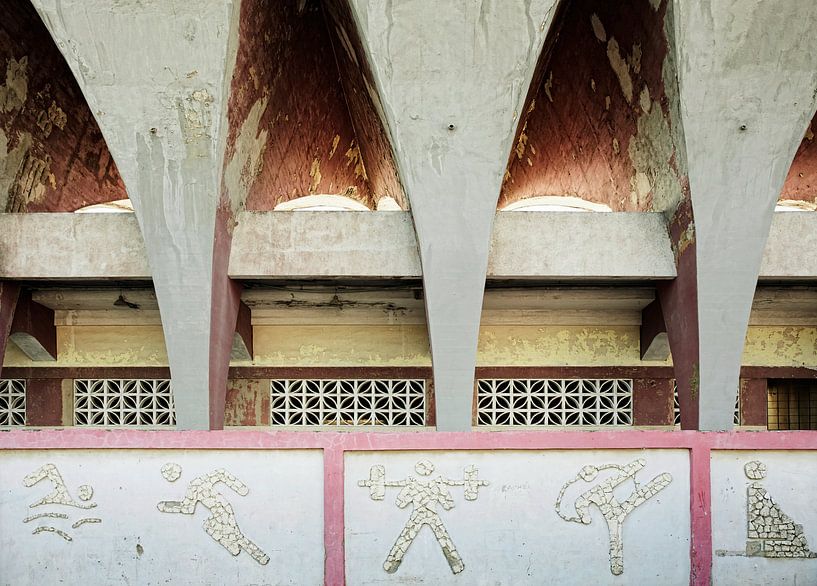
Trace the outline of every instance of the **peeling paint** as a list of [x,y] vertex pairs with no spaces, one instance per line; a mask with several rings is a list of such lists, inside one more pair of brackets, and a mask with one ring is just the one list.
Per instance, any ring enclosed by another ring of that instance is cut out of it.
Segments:
[[642,58],[641,48],[640,44],[634,44],[632,51],[629,57],[626,58],[628,63],[636,74],[640,73],[641,69],[641,56]]
[[645,84],[642,90],[639,95],[639,104],[642,110],[645,114],[649,114],[651,107],[651,103],[649,87]]
[[544,86],[544,90],[547,97],[550,102],[553,103],[552,89],[553,87],[553,73],[551,70],[548,77],[545,82]]
[[8,60],[7,65],[5,83],[0,86],[0,111],[5,112],[13,112],[21,109],[26,101],[28,88],[28,77],[27,73],[28,57],[24,56],[18,60],[12,58]]
[[53,100],[48,110],[41,110],[38,115],[37,122],[38,127],[42,130],[45,137],[49,137],[55,124],[60,130],[64,129],[67,122],[67,115]]
[[235,215],[245,203],[248,194],[254,180],[261,172],[264,162],[264,156],[267,146],[268,130],[259,130],[261,119],[267,107],[268,97],[264,96],[254,103],[242,125],[234,146],[234,151],[224,171],[224,184],[231,210]]
[[525,153],[526,147],[528,141],[528,137],[526,133],[527,127],[527,121],[521,131],[515,147],[515,152],[518,159],[522,159]]
[[591,24],[595,37],[601,42],[607,42],[607,35],[603,24],[596,13],[591,14]]
[[352,139],[349,149],[344,153],[347,160],[346,166],[353,166],[354,168],[355,175],[365,181],[368,179],[361,154],[358,145]]
[[743,354],[743,364],[755,366],[790,366],[794,367],[813,366],[817,364],[817,327],[756,326],[749,327]]
[[203,138],[209,138],[211,134],[212,122],[212,114],[211,110],[214,99],[207,89],[194,90],[188,97],[178,100],[180,112],[182,116],[181,125],[186,144],[191,144],[199,142]]
[[320,184],[322,177],[320,170],[320,161],[318,158],[314,158],[311,165],[309,174],[311,178],[311,181],[309,189],[309,194],[315,194]]
[[0,127],[0,210],[5,211],[10,211],[12,186],[20,168],[32,144],[32,137],[30,133],[25,132],[18,134],[18,138],[16,146],[9,151],[8,148],[8,138],[5,132]]
[[340,135],[336,134],[334,138],[333,139],[331,148],[329,153],[328,158],[330,161],[332,159],[336,151],[340,141]]
[[48,180],[50,173],[51,157],[46,154],[41,157],[33,155],[31,150],[26,150],[13,182],[10,187],[6,209],[9,213],[18,213],[25,212],[29,204],[41,201],[45,194],[46,188],[44,181]]
[[615,38],[610,38],[607,47],[607,54],[610,64],[618,79],[621,88],[627,102],[631,104],[633,97],[633,84],[630,72],[630,64],[621,55],[619,45]]
[[631,181],[631,200],[638,205],[640,209],[651,209],[655,211],[674,210],[683,197],[682,184],[670,163],[676,155],[677,150],[670,127],[659,103],[655,102],[638,118],[636,135],[631,138],[628,149],[628,153],[635,172]]

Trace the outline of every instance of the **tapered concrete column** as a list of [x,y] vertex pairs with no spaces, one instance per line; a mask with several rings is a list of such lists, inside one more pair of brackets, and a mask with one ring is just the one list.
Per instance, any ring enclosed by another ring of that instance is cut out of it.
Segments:
[[379,104],[395,150],[403,184],[410,201],[420,251],[436,393],[437,427],[441,430],[463,430],[471,428],[477,342],[492,223],[503,176],[518,121],[557,0],[510,0],[492,3],[475,1],[441,2],[430,0],[391,3],[378,0],[351,0],[353,11],[373,74]]
[[111,3],[106,0],[33,0],[36,7],[78,81],[106,139],[134,205],[144,239],[160,309],[172,377],[178,427],[190,429],[220,428],[223,422],[226,375],[238,308],[237,287],[226,278],[230,238],[216,238],[217,228],[222,235],[231,233],[229,205],[216,217],[222,198],[222,176],[227,129],[225,112],[235,58],[239,3],[228,0],[173,0],[145,3]]
[[[698,347],[677,353],[673,338],[673,324],[667,319],[674,362],[691,375],[691,396],[698,402],[697,427],[703,430],[731,429],[742,354],[752,300],[774,207],[793,157],[815,109],[817,82],[817,3],[798,0],[766,0],[762,2],[722,2],[715,0],[674,0],[675,50],[677,54],[681,109],[685,137],[694,225],[685,244],[694,246],[695,262],[686,264],[695,275],[683,274],[679,264],[679,279],[693,280],[697,285],[697,321]],[[687,346],[695,344],[694,334],[679,342]]]
[[10,281],[0,281],[0,375],[2,375],[2,367],[5,354],[5,350],[7,345],[20,290],[19,285]]

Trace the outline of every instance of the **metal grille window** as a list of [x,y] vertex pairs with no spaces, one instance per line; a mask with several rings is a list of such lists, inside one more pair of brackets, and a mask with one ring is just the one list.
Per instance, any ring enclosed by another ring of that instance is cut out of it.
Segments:
[[817,381],[770,380],[768,384],[767,423],[767,430],[817,430]]
[[632,380],[618,379],[483,379],[478,381],[477,400],[478,409],[477,420],[478,425],[497,426],[632,426]]
[[74,381],[74,424],[78,426],[166,426],[175,425],[175,413],[170,381],[165,379],[79,379]]
[[271,426],[316,426],[320,425],[343,426],[425,426],[426,384],[425,380],[355,379],[329,380],[308,379],[271,379]]
[[4,379],[0,381],[0,427],[26,426],[26,381],[18,379]]
[[[673,399],[674,425],[680,425],[680,406],[678,393],[677,382],[673,380],[673,386],[674,392]],[[733,417],[733,425],[741,425],[740,412],[740,391],[739,389],[736,395],[736,399]]]

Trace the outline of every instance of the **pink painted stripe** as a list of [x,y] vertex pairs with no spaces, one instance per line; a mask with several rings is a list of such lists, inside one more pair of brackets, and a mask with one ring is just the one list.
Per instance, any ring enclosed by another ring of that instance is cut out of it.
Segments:
[[344,451],[341,447],[331,446],[324,449],[324,537],[325,559],[325,576],[324,581],[327,586],[345,586],[345,557],[344,540],[345,536],[344,497]]
[[660,448],[689,449],[693,448],[770,450],[817,449],[817,431],[775,432],[712,432],[637,430],[607,431],[522,431],[486,432],[322,432],[237,430],[217,431],[186,431],[108,430],[80,428],[42,430],[13,430],[0,432],[0,449],[291,449],[322,449],[331,447],[342,451],[425,450],[623,449]]
[[691,566],[690,581],[690,586],[711,586],[712,561],[711,492],[711,478],[710,474],[711,452],[707,446],[697,446],[690,449],[690,515],[691,525],[690,562]]

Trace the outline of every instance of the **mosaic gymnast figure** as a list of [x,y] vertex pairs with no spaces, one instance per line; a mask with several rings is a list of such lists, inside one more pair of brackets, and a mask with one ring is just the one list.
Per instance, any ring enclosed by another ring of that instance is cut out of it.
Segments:
[[[204,521],[203,526],[207,534],[236,557],[244,549],[258,564],[265,565],[271,560],[258,546],[247,538],[239,529],[232,506],[227,500],[214,486],[221,482],[241,496],[246,496],[250,490],[245,484],[223,469],[219,469],[198,477],[189,483],[183,501],[160,501],[156,507],[162,512],[169,513],[194,514],[197,504],[200,503],[211,511],[209,517]],[[161,470],[162,475],[168,482],[175,482],[181,475],[181,465],[169,463],[163,466]]]

